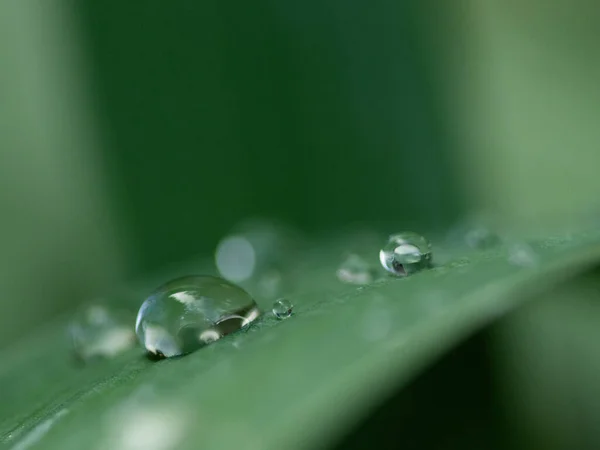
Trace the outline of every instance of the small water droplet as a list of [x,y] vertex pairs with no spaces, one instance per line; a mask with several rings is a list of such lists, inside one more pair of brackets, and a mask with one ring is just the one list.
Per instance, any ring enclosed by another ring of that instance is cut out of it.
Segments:
[[85,362],[98,358],[113,357],[135,345],[135,336],[134,331],[128,320],[125,313],[100,304],[92,304],[83,306],[69,324],[68,328],[76,356]]
[[510,263],[518,266],[525,267],[532,267],[538,264],[538,256],[534,251],[528,244],[522,243],[517,243],[509,245],[509,256],[508,258]]
[[243,236],[234,235],[224,238],[218,245],[215,257],[217,267],[221,275],[227,279],[236,282],[241,282],[251,277],[255,271],[256,261],[256,253],[254,247],[247,238]]
[[274,302],[272,309],[273,314],[279,319],[283,319],[287,318],[291,316],[293,312],[293,304],[289,300],[281,298]]
[[488,212],[483,212],[473,213],[469,215],[462,220],[456,226],[452,228],[448,234],[448,245],[454,245],[460,243],[474,249],[487,249],[496,246],[502,242],[502,237],[498,234],[497,226],[500,221],[496,214]]
[[259,276],[272,269],[280,269],[288,260],[292,259],[298,243],[299,237],[291,228],[279,223],[263,219],[245,220],[236,226],[229,235],[225,236],[219,243],[215,252],[215,261],[218,271],[225,279],[237,283],[241,283],[252,278]]
[[477,249],[483,249],[490,248],[499,244],[501,241],[500,237],[495,233],[489,229],[483,226],[475,226],[466,231],[464,236],[465,242],[469,247]]
[[140,341],[147,351],[161,357],[170,357],[188,353],[215,341],[248,325],[260,315],[260,311],[251,296],[241,288],[221,278],[209,276],[189,276],[176,279],[160,287],[144,301],[138,313],[136,324],[136,332]]
[[362,285],[371,283],[374,278],[374,272],[373,268],[366,260],[355,254],[351,254],[341,264],[337,271],[337,276],[339,280],[346,283]]
[[432,262],[431,245],[425,237],[411,232],[407,232],[391,235],[385,246],[380,251],[380,261],[383,267],[389,272],[398,276],[405,276],[430,267]]

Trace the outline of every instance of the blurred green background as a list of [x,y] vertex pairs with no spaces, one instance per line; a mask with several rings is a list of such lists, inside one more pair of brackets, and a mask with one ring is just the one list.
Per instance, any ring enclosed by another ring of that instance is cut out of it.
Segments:
[[[537,229],[569,221],[596,206],[599,95],[595,85],[600,66],[594,47],[596,7],[573,10],[565,0],[548,9],[529,1],[527,21],[512,3],[461,1],[450,6],[427,2],[359,1],[293,2],[157,2],[58,2],[55,7],[33,0],[1,3],[2,142],[3,286],[8,298],[25,288],[27,293],[19,304],[3,303],[10,311],[0,336],[15,336],[23,323],[31,323],[74,302],[100,294],[106,287],[197,254],[210,254],[219,238],[241,219],[251,216],[277,217],[313,235],[359,223],[386,231],[412,228],[444,230],[470,210],[493,210],[502,221]],[[40,278],[36,287],[23,287],[33,272]]]
[[[592,1],[512,2],[464,0],[450,3],[376,0],[372,1],[180,1],[168,3],[156,0],[121,2],[9,0],[0,3],[0,205],[3,215],[0,236],[0,338],[5,346],[68,306],[102,294],[108,288],[198,254],[210,256],[219,238],[244,217],[261,216],[281,218],[313,236],[361,223],[387,232],[407,228],[445,230],[471,210],[493,210],[503,222],[535,233],[571,225],[597,208],[599,154],[600,72],[598,8]],[[476,370],[487,370],[487,358]]]
[[307,231],[323,231],[356,222],[373,224],[406,222],[443,226],[456,216],[460,203],[453,171],[449,170],[450,146],[439,118],[440,112],[423,55],[414,9],[409,2],[373,2],[367,9],[362,2],[211,2],[182,1],[168,7],[162,2],[83,2],[78,9],[93,70],[93,93],[105,125],[107,170],[120,216],[126,221],[134,247],[136,268],[147,269],[199,252],[211,252],[216,242],[230,226],[249,215],[274,216],[290,222]]

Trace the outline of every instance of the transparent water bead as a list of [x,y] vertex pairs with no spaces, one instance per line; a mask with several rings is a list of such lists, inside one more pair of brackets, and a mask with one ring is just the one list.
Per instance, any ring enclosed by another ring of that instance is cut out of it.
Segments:
[[293,312],[293,304],[289,300],[281,298],[274,302],[272,309],[273,314],[279,319],[283,319],[287,318],[291,316]]
[[336,273],[339,280],[346,283],[361,285],[372,283],[375,274],[372,266],[365,260],[358,255],[352,254],[345,258]]
[[430,267],[432,262],[431,245],[426,238],[418,234],[411,232],[405,232],[390,236],[388,241],[384,247],[380,250],[380,261],[383,267],[389,272],[398,276],[405,276]]
[[225,236],[219,243],[215,252],[215,262],[220,275],[226,279],[236,283],[241,283],[251,279],[259,277],[263,274],[274,269],[279,271],[290,260],[292,260],[298,245],[299,238],[293,230],[283,224],[263,219],[251,219],[238,224],[229,235]]
[[537,255],[533,249],[529,245],[525,243],[514,243],[509,246],[509,254],[508,258],[510,263],[517,266],[526,267],[532,267],[537,265],[539,259]]
[[78,312],[69,325],[68,329],[73,345],[75,353],[81,360],[86,361],[97,358],[108,358],[113,357],[135,345],[135,334],[126,314],[116,310],[112,310],[101,304],[84,305]]
[[488,228],[483,226],[475,226],[465,231],[464,238],[465,242],[469,247],[479,249],[484,249],[492,247],[497,245],[501,242],[501,238],[496,233],[492,231]]
[[221,278],[209,276],[188,276],[173,280],[160,287],[144,301],[138,313],[135,329],[139,340],[147,351],[160,357],[171,357],[191,352],[246,326],[259,317],[260,311],[252,297],[241,288]]
[[449,232],[447,237],[449,245],[456,245],[465,244],[469,247],[475,249],[486,249],[497,246],[503,240],[497,229],[501,221],[498,216],[489,212],[479,212],[470,214],[464,218],[454,227]]

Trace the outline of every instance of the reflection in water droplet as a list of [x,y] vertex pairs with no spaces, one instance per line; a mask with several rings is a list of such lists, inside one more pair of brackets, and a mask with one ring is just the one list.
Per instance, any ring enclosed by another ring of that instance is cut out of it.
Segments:
[[96,358],[113,357],[135,345],[135,335],[132,327],[127,320],[126,314],[116,310],[110,310],[106,306],[97,304],[83,306],[70,323],[68,329],[76,355],[83,361],[89,361]]
[[509,246],[509,262],[515,265],[525,267],[532,267],[538,264],[538,256],[530,246],[524,243],[516,243]]
[[432,262],[431,245],[427,239],[420,235],[410,232],[391,235],[385,246],[380,251],[380,261],[383,267],[389,272],[398,276],[405,276],[430,267]]
[[221,337],[220,333],[216,330],[212,329],[208,329],[201,332],[199,336],[200,341],[201,341],[207,344],[215,341],[221,338]]
[[272,310],[273,314],[279,319],[283,319],[287,318],[291,316],[293,312],[293,304],[288,300],[283,298],[274,302]]
[[248,325],[260,315],[260,311],[251,296],[241,288],[221,278],[208,276],[191,276],[176,279],[158,288],[142,305],[138,313],[136,324],[136,332],[140,341],[148,352],[163,357],[170,357],[188,353]]
[[352,284],[364,285],[372,282],[374,278],[374,271],[370,264],[362,258],[355,254],[351,254],[341,264],[337,271],[337,276],[340,281]]

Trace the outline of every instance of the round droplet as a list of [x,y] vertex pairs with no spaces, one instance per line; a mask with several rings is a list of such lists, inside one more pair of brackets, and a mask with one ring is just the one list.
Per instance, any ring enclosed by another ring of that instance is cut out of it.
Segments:
[[336,273],[339,280],[346,283],[361,285],[367,284],[372,282],[374,278],[374,272],[373,268],[366,260],[355,254],[350,254],[341,264]]
[[380,251],[380,261],[383,267],[389,272],[398,276],[406,276],[424,269],[431,267],[432,258],[431,251],[431,246],[428,240],[422,236],[411,232],[406,232],[392,235],[389,239],[385,246]]
[[499,218],[488,212],[472,213],[460,221],[456,226],[452,228],[448,234],[448,244],[453,246],[459,244],[466,245],[471,248],[476,249],[487,249],[495,246],[501,243],[502,239],[497,229],[500,222]]
[[498,245],[501,241],[500,237],[495,233],[489,229],[483,226],[476,226],[471,228],[466,231],[464,236],[465,242],[469,247],[479,249],[484,249],[492,247]]
[[136,324],[136,332],[140,341],[147,351],[160,357],[170,357],[189,353],[219,339],[248,325],[260,315],[260,311],[251,296],[241,288],[221,278],[209,276],[189,276],[176,279],[160,287],[144,301],[138,313]]
[[227,279],[236,282],[241,282],[251,277],[255,271],[256,261],[256,252],[254,247],[247,237],[239,235],[233,235],[225,238],[218,244],[215,255],[215,261],[220,274]]
[[279,270],[293,257],[299,239],[295,232],[288,227],[278,223],[262,219],[255,219],[245,221],[236,226],[229,235],[225,236],[219,243],[215,252],[215,262],[220,275],[231,282],[242,283],[274,269]]
[[528,244],[522,243],[514,243],[509,246],[509,255],[508,259],[511,264],[523,267],[532,267],[538,264],[538,256],[534,251]]
[[101,304],[86,305],[80,309],[69,325],[69,332],[77,357],[84,361],[88,361],[97,358],[107,358],[115,356],[135,345],[135,336],[133,328],[124,313],[107,307]]
[[275,316],[279,319],[283,319],[287,318],[291,316],[293,312],[293,304],[289,300],[285,299],[280,299],[275,301],[273,305],[272,311]]

